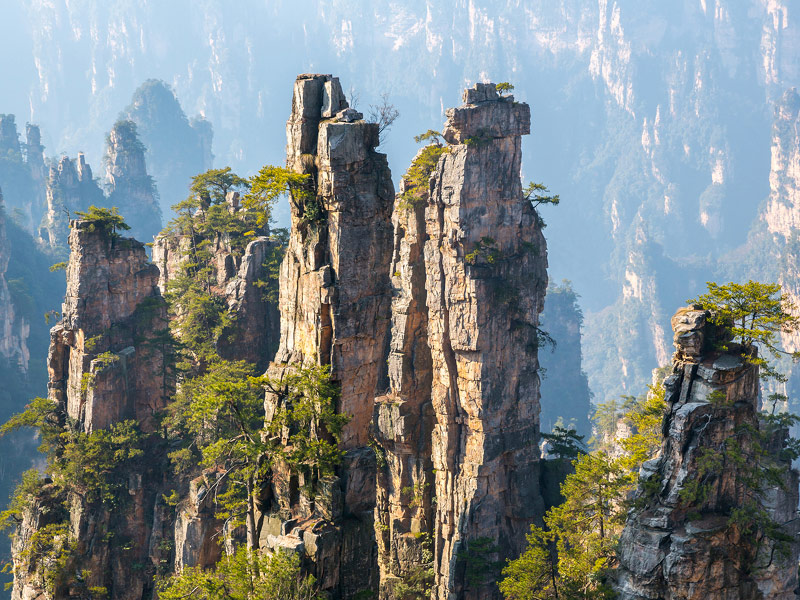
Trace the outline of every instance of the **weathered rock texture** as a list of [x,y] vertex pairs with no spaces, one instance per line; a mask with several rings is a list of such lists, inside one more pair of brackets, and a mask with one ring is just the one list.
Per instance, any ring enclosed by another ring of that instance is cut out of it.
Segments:
[[83,153],[79,153],[77,159],[71,159],[65,155],[56,163],[50,164],[46,186],[46,202],[47,208],[38,230],[39,239],[53,249],[63,249],[67,241],[69,233],[68,215],[77,211],[85,211],[92,205],[101,206],[105,204],[105,196],[93,176],[91,168],[86,162]]
[[[62,321],[52,329],[49,358],[49,398],[86,433],[129,419],[135,420],[145,434],[155,431],[154,414],[163,408],[172,392],[168,364],[158,336],[166,326],[166,307],[157,287],[158,269],[148,261],[143,244],[129,238],[114,237],[100,231],[93,231],[88,221],[73,221],[69,240],[72,252],[67,270],[67,291],[62,312]],[[156,455],[151,455],[139,471],[129,473],[128,499],[115,510],[103,505],[89,504],[75,494],[68,498],[71,538],[77,540],[74,561],[89,573],[86,585],[106,588],[110,599],[135,600],[150,596],[153,584],[154,562],[160,559],[159,549],[151,547],[152,538],[162,519],[159,509],[161,476]],[[16,576],[12,596],[15,600],[40,597],[41,574],[27,568],[24,559],[16,552],[15,559]],[[28,539],[36,527],[47,524],[29,514],[17,533],[17,540]],[[32,507],[37,511],[48,512],[42,507]]]
[[[642,466],[638,501],[646,506],[631,512],[621,539],[617,587],[621,599],[693,599],[718,600],[767,598],[790,600],[797,586],[798,472],[778,456],[787,432],[779,431],[768,441],[769,457],[754,459],[755,436],[747,431],[765,427],[758,418],[759,368],[743,359],[738,345],[730,343],[728,353],[714,352],[714,342],[726,333],[710,325],[708,312],[690,306],[679,310],[672,319],[677,351],[673,361],[673,373],[664,382],[668,404],[660,455]],[[788,556],[779,556],[769,538],[758,544],[762,531],[747,532],[729,521],[732,508],[743,506],[754,495],[745,480],[760,461],[785,468],[784,489],[771,490],[763,500],[763,506],[793,539]],[[737,464],[729,455],[726,445],[734,440],[745,459]],[[721,462],[700,479],[702,464],[711,457]],[[706,492],[697,498],[690,498],[691,487],[700,484]]]
[[[235,250],[227,234],[217,233],[212,243],[212,293],[224,298],[233,323],[221,335],[217,347],[219,354],[227,360],[243,360],[256,365],[259,370],[264,370],[273,357],[278,346],[279,330],[279,317],[276,302],[267,300],[263,285],[272,275],[265,264],[266,256],[280,244],[264,236],[257,237],[247,244],[243,252]],[[190,237],[165,230],[156,239],[153,246],[153,261],[159,268],[158,286],[163,294],[167,292],[169,282],[181,274],[184,263],[190,259]]]
[[108,205],[117,207],[131,228],[130,234],[137,239],[150,241],[161,231],[161,212],[158,201],[158,194],[153,181],[147,172],[145,158],[145,147],[138,138],[136,126],[132,121],[118,121],[111,130],[107,139],[106,158],[106,178],[109,189]]
[[588,440],[592,433],[590,418],[592,410],[591,393],[582,363],[581,332],[583,321],[583,315],[578,303],[577,295],[568,281],[563,281],[560,285],[548,287],[542,319],[542,328],[553,338],[553,344],[540,350],[539,357],[542,367],[547,374],[541,385],[541,409],[540,422],[542,431],[549,433],[561,418],[564,427],[572,426]]
[[[303,545],[322,587],[336,597],[349,598],[359,591],[377,587],[376,556],[373,527],[375,453],[367,446],[375,395],[385,384],[385,353],[391,305],[389,270],[392,246],[391,210],[394,192],[385,156],[374,151],[378,141],[378,124],[363,122],[362,115],[348,107],[337,78],[326,75],[300,75],[295,83],[291,116],[287,124],[287,167],[296,172],[310,174],[313,182],[313,198],[292,201],[292,229],[280,276],[281,345],[267,374],[278,379],[289,369],[302,364],[330,365],[332,379],[342,386],[338,410],[352,417],[342,433],[341,447],[346,453],[337,479],[318,492],[315,503],[288,488],[276,490],[277,513],[285,522],[268,526],[267,547]],[[277,398],[267,397],[267,416],[271,415]]]
[[422,200],[411,204],[402,200],[411,185],[406,178],[401,183],[392,219],[395,233],[394,250],[391,266],[393,288],[391,337],[388,360],[390,391],[375,400],[373,434],[378,445],[377,498],[375,515],[381,577],[380,598],[391,598],[393,586],[416,571],[429,568],[427,554],[432,550],[433,516],[433,466],[431,452],[431,439],[434,417],[431,401],[432,366],[427,334],[428,321],[426,301],[424,245],[427,238],[424,215],[427,202],[427,185]]
[[520,182],[521,136],[530,132],[530,111],[527,104],[514,102],[513,97],[499,97],[493,84],[479,84],[463,93],[464,106],[448,110],[443,136],[452,144],[441,159],[432,178],[426,220],[425,258],[429,340],[433,372],[431,399],[436,417],[432,445],[436,472],[435,599],[490,598],[498,593],[488,577],[486,586],[468,588],[465,579],[465,561],[457,559],[459,551],[468,551],[469,541],[488,537],[498,548],[500,561],[523,551],[528,525],[543,514],[539,488],[539,425],[538,326],[547,284],[546,246],[536,211],[523,195]]

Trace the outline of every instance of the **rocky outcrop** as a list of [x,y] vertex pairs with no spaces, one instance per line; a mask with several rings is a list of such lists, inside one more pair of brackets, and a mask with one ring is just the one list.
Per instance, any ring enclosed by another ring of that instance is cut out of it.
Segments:
[[485,585],[467,585],[465,573],[469,560],[470,542],[488,539],[501,561],[522,551],[529,525],[543,513],[539,487],[539,381],[538,370],[539,320],[547,284],[546,246],[536,211],[523,195],[520,180],[521,136],[530,132],[529,105],[498,95],[493,84],[479,84],[463,93],[464,106],[448,110],[443,136],[452,144],[440,161],[430,183],[430,198],[426,211],[425,259],[429,341],[433,372],[431,399],[436,419],[432,444],[435,479],[436,511],[434,564],[436,577],[434,595],[436,599],[487,598],[496,593],[491,574],[484,579]]
[[[267,547],[303,545],[322,588],[338,598],[349,598],[359,591],[374,589],[378,584],[373,526],[375,453],[367,447],[374,399],[380,389],[385,389],[385,354],[391,303],[389,272],[392,245],[391,210],[394,192],[385,155],[374,152],[378,141],[378,124],[364,122],[361,114],[348,107],[337,78],[326,75],[300,75],[295,82],[291,115],[287,125],[287,167],[296,172],[311,175],[312,193],[292,200],[292,229],[280,276],[281,341],[268,375],[279,380],[286,371],[303,364],[330,365],[332,380],[342,386],[338,410],[352,417],[341,434],[341,448],[346,452],[336,480],[324,484],[312,502],[303,491],[293,494],[289,488],[276,490],[277,507],[283,523],[266,537]],[[268,417],[273,414],[278,398],[269,396],[266,401]]]
[[[772,432],[759,417],[759,367],[745,358],[754,348],[745,349],[728,341],[726,352],[714,350],[716,342],[726,339],[726,330],[712,325],[710,312],[691,306],[680,309],[672,319],[676,350],[672,373],[664,382],[668,407],[663,426],[664,437],[659,457],[643,464],[636,500],[621,538],[616,587],[621,599],[694,599],[769,598],[790,600],[797,586],[798,538],[798,474],[780,454],[787,432],[780,429]],[[759,490],[761,469],[780,468],[783,485],[763,493]],[[780,532],[789,536],[785,554],[780,554],[774,535],[767,536],[767,522],[778,526]],[[747,516],[736,518],[735,509],[746,508]],[[758,515],[762,508],[768,521]]]
[[114,237],[101,231],[94,231],[88,221],[72,221],[70,239],[71,256],[67,269],[67,289],[62,311],[62,321],[52,329],[49,362],[51,399],[65,406],[67,414],[87,432],[127,419],[136,419],[145,431],[153,431],[153,413],[164,407],[170,392],[163,353],[139,341],[166,327],[165,305],[158,290],[158,269],[148,260],[143,244],[131,238]]
[[153,180],[148,174],[145,161],[145,148],[139,139],[135,123],[131,121],[118,121],[108,135],[105,160],[106,164],[106,179],[109,190],[108,205],[117,207],[131,228],[130,234],[137,239],[150,241],[161,231],[161,211],[158,200],[158,194]]
[[[57,412],[69,418],[78,432],[91,433],[126,420],[134,420],[145,436],[156,429],[155,414],[164,408],[171,393],[169,362],[162,333],[166,325],[166,306],[157,288],[158,270],[148,259],[142,243],[113,235],[86,221],[72,221],[70,239],[71,254],[67,272],[67,290],[60,323],[52,329],[49,358],[49,397],[58,408]],[[82,574],[80,581],[88,587],[105,588],[109,599],[138,600],[151,594],[155,564],[162,558],[157,544],[150,546],[164,518],[160,500],[162,477],[158,455],[148,448],[148,459],[127,474],[126,500],[113,507],[71,492],[58,499],[40,494],[36,505],[30,508],[17,532],[15,545],[30,537],[36,528],[48,523],[35,519],[31,511],[56,512],[65,501],[69,526],[62,535],[76,541],[68,558]],[[27,562],[36,556],[17,551],[14,555],[16,574],[12,599],[40,597],[42,574]]]
[[[229,360],[244,360],[255,365],[260,370],[264,370],[273,357],[278,346],[279,328],[279,317],[276,303],[267,297],[265,286],[274,275],[266,261],[270,254],[283,252],[279,242],[266,236],[258,236],[248,243],[243,252],[232,244],[229,236],[221,233],[216,233],[212,242],[211,279],[214,283],[210,292],[224,299],[232,322],[221,334],[217,344],[217,350],[222,357]],[[153,261],[159,268],[158,286],[163,294],[168,292],[170,282],[181,276],[186,262],[191,260],[191,236],[168,230],[158,235],[153,246]]]
[[46,210],[38,230],[39,239],[53,250],[65,250],[69,233],[69,215],[78,211],[86,211],[92,205],[101,206],[105,205],[105,195],[93,177],[91,166],[87,164],[83,153],[79,153],[75,160],[63,155],[57,163],[50,164],[46,187]]
[[170,214],[171,206],[184,198],[193,176],[212,168],[211,144],[213,139],[213,130],[209,122],[199,116],[189,121],[174,92],[168,84],[161,80],[149,79],[136,89],[130,103],[122,112],[120,118],[136,123],[138,134],[146,149],[146,158],[150,173],[153,177],[158,188],[162,214]]
[[[413,184],[405,177],[401,182],[392,218],[395,235],[391,268],[393,288],[391,334],[388,359],[389,393],[375,398],[373,430],[378,458],[376,512],[376,537],[378,542],[380,573],[380,598],[393,598],[392,590],[398,583],[430,567],[433,527],[433,468],[431,446],[434,418],[431,397],[432,370],[431,353],[428,343],[428,321],[426,301],[424,248],[427,237],[424,218],[429,189],[412,190]],[[413,191],[422,194],[418,201],[411,203],[404,200],[406,194]]]
[[29,352],[26,344],[27,338],[27,326],[24,320],[18,319],[5,275],[8,269],[11,251],[6,235],[5,222],[5,213],[2,193],[0,189],[0,361],[16,366],[24,371],[28,368]]

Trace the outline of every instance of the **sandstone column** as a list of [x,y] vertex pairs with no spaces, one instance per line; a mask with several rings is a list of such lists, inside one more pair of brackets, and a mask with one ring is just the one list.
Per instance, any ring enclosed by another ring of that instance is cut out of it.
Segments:
[[[292,199],[292,224],[289,244],[281,267],[280,284],[281,345],[267,373],[278,380],[287,370],[303,364],[330,365],[332,379],[342,387],[338,411],[352,417],[342,432],[341,447],[346,453],[336,481],[321,482],[313,500],[300,491],[305,484],[288,477],[288,485],[275,484],[279,523],[268,519],[262,542],[266,547],[303,545],[314,564],[313,570],[323,588],[337,598],[349,598],[359,591],[373,589],[377,581],[373,517],[375,490],[375,454],[367,445],[375,395],[386,386],[385,354],[391,305],[389,270],[392,248],[391,210],[394,192],[386,157],[376,152],[379,125],[365,122],[361,114],[348,107],[337,78],[326,75],[300,75],[295,83],[291,116],[287,124],[287,167],[296,172],[311,175],[313,199]],[[267,417],[271,416],[277,398],[266,398]]]
[[529,106],[498,95],[493,84],[478,84],[464,93],[462,107],[448,110],[444,136],[451,146],[441,159],[431,181],[431,197],[425,213],[428,239],[425,244],[426,287],[433,375],[432,402],[436,418],[433,436],[433,463],[436,470],[435,599],[492,598],[494,574],[487,574],[484,585],[467,585],[465,572],[470,562],[458,558],[459,552],[468,553],[470,542],[484,538],[498,549],[495,560],[517,555],[523,550],[530,523],[541,517],[542,503],[539,488],[539,434],[538,317],[543,305],[547,281],[546,245],[536,211],[523,196],[520,182],[521,136],[530,132]]

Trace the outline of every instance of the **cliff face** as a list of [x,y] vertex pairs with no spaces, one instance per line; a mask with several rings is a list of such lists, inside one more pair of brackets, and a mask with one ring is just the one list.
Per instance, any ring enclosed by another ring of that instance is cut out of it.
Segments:
[[[677,352],[673,361],[673,372],[664,383],[669,408],[663,426],[664,435],[660,456],[643,465],[636,502],[638,507],[630,515],[620,542],[620,563],[617,586],[622,599],[672,598],[794,598],[799,548],[797,541],[798,474],[780,454],[786,430],[771,431],[758,415],[759,383],[758,367],[744,360],[733,343],[729,354],[712,351],[714,341],[722,334],[709,323],[709,312],[688,307],[679,310],[672,319]],[[764,493],[757,491],[759,468],[784,467],[783,485]],[[763,518],[758,515],[757,506],[762,506],[768,518],[790,536],[785,555],[777,551],[777,543],[766,535]],[[735,520],[734,508],[749,506],[746,518]]]
[[452,145],[442,158],[431,181],[431,197],[426,212],[425,258],[429,340],[434,374],[431,397],[436,419],[433,436],[433,461],[436,471],[435,598],[487,598],[491,587],[468,588],[465,583],[465,563],[456,556],[478,538],[487,538],[498,547],[501,559],[521,552],[528,525],[542,513],[538,486],[539,384],[537,351],[539,341],[538,316],[542,309],[547,281],[546,247],[535,211],[523,196],[520,182],[521,136],[530,132],[529,106],[498,96],[493,84],[479,84],[463,93],[464,106],[449,110],[443,135]]
[[[166,347],[161,337],[166,324],[166,307],[157,287],[158,269],[149,262],[142,244],[132,239],[113,236],[84,221],[73,221],[69,239],[71,252],[67,273],[67,289],[60,322],[52,329],[49,358],[49,398],[61,414],[74,422],[74,432],[92,433],[132,419],[151,445],[148,435],[155,431],[154,414],[164,408],[172,390]],[[109,598],[131,600],[150,596],[154,568],[161,556],[150,544],[158,532],[161,473],[159,455],[148,446],[149,459],[126,473],[125,499],[109,505],[70,491],[50,498],[46,487],[26,514],[14,540],[15,580],[12,599],[39,597],[43,590],[47,566],[28,562],[37,559],[23,550],[38,530],[66,510],[70,537],[77,541],[68,560],[85,572],[83,583],[88,586],[106,588]],[[44,521],[33,514],[33,510],[49,515]],[[56,590],[55,596],[72,592]]]
[[564,427],[572,426],[588,440],[591,435],[590,415],[592,411],[591,395],[586,374],[583,369],[583,361],[581,341],[581,331],[583,324],[583,315],[578,303],[578,297],[567,280],[558,285],[548,287],[541,327],[553,340],[553,346],[540,348],[539,361],[545,374],[541,383],[541,403],[540,422],[542,431],[550,432],[560,419]]
[[[380,567],[380,598],[394,598],[393,588],[408,577],[430,567],[434,525],[433,505],[434,481],[431,447],[434,418],[431,401],[432,369],[431,351],[428,342],[428,318],[424,248],[427,237],[424,214],[429,197],[427,182],[422,190],[411,190],[414,184],[403,178],[392,216],[395,235],[391,269],[393,290],[391,332],[388,361],[389,393],[376,398],[374,410],[373,435],[378,448],[377,495],[375,515]],[[411,192],[421,193],[420,200],[412,204],[404,202],[404,194]]]
[[86,211],[91,205],[102,206],[105,202],[105,196],[97,183],[93,178],[91,167],[86,163],[84,153],[79,153],[77,159],[71,159],[64,155],[58,162],[50,165],[48,177],[46,181],[46,201],[47,209],[38,228],[38,238],[55,251],[63,251],[69,234],[68,214],[77,211]]
[[158,194],[152,179],[148,174],[145,161],[145,148],[139,139],[135,123],[131,121],[118,121],[112,129],[107,139],[106,158],[106,178],[109,189],[108,205],[117,207],[131,227],[131,235],[137,239],[152,240],[161,229],[161,211],[158,201]]
[[6,235],[4,206],[2,196],[2,191],[0,191],[0,360],[9,364],[17,366],[23,370],[27,368],[29,356],[26,344],[26,335],[22,335],[25,331],[25,324],[18,322],[5,275],[7,271],[11,252]]
[[[326,75],[300,75],[295,82],[291,115],[287,125],[287,167],[296,172],[311,175],[313,189],[309,199],[292,201],[292,228],[280,275],[281,345],[267,374],[278,380],[290,369],[303,364],[330,365],[331,379],[342,387],[338,411],[352,417],[342,432],[340,447],[346,452],[336,481],[330,482],[314,501],[279,485],[275,495],[283,524],[268,533],[267,546],[304,546],[321,586],[336,597],[348,598],[360,591],[375,588],[377,577],[372,513],[375,499],[375,453],[367,447],[373,401],[385,377],[385,348],[391,305],[389,271],[392,243],[391,208],[394,191],[385,156],[373,151],[378,142],[378,124],[363,122],[361,114],[348,107],[337,78]],[[265,404],[268,419],[272,415],[279,399],[268,396]]]

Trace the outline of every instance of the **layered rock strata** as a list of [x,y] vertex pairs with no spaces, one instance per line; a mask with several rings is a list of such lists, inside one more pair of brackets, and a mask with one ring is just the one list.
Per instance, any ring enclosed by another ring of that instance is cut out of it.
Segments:
[[[787,432],[781,429],[767,435],[766,425],[759,417],[759,367],[743,357],[743,348],[728,341],[728,352],[714,351],[715,344],[727,334],[710,323],[711,313],[692,306],[680,309],[672,319],[676,350],[672,373],[664,382],[668,407],[663,426],[664,437],[659,457],[643,464],[636,501],[621,538],[616,588],[621,599],[701,599],[708,600],[764,598],[792,600],[796,596],[798,555],[798,474],[781,454]],[[761,494],[757,488],[760,469],[780,469],[782,485]],[[788,540],[783,554],[757,514],[760,509]],[[734,508],[749,507],[744,520],[734,518]]]
[[[386,157],[376,152],[379,125],[365,122],[361,114],[348,107],[338,79],[329,75],[300,75],[295,82],[291,115],[287,125],[287,166],[295,172],[310,175],[310,193],[292,197],[292,225],[289,243],[280,271],[281,344],[267,374],[278,381],[287,371],[304,364],[330,365],[331,379],[342,387],[338,411],[352,417],[340,436],[344,458],[335,481],[321,482],[314,500],[296,488],[307,483],[287,475],[288,486],[276,485],[274,512],[263,532],[264,547],[304,547],[319,582],[334,598],[348,598],[378,585],[373,525],[375,486],[375,452],[367,447],[374,399],[379,389],[385,389],[385,352],[391,305],[389,270],[392,247],[391,211],[394,192]],[[270,396],[265,400],[268,419],[281,399]]]
[[[49,398],[80,432],[91,433],[126,420],[134,420],[145,435],[156,431],[155,414],[164,408],[172,392],[167,345],[162,336],[166,323],[166,306],[158,290],[158,269],[148,261],[143,244],[130,238],[117,237],[85,221],[72,221],[69,240],[71,252],[67,273],[67,290],[62,310],[63,320],[52,329],[49,358]],[[117,600],[139,600],[152,594],[154,566],[162,557],[153,537],[162,537],[163,510],[159,510],[162,476],[157,455],[153,454],[140,467],[128,474],[127,498],[122,509],[112,510],[111,506],[88,502],[84,497],[70,493],[66,499],[70,538],[77,541],[70,560],[79,566],[85,586],[107,589],[107,597]],[[15,538],[15,566],[14,599],[41,597],[42,574],[25,563],[27,555],[23,550],[39,520],[27,514]],[[51,505],[32,509],[56,513],[62,500]]]
[[472,542],[488,542],[498,560],[521,554],[530,523],[543,514],[539,486],[539,319],[547,284],[546,246],[537,213],[523,194],[520,180],[521,136],[530,132],[530,111],[528,105],[497,94],[494,84],[479,84],[463,93],[463,106],[448,110],[443,136],[452,145],[442,156],[430,182],[430,198],[425,212],[426,226],[425,258],[429,340],[433,372],[431,398],[436,420],[432,440],[436,503],[434,568],[436,577],[433,597],[442,600],[496,597],[495,574],[487,574],[482,584],[468,585],[466,574]]

